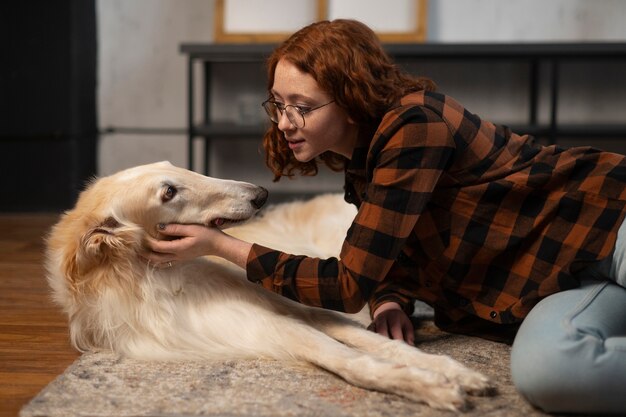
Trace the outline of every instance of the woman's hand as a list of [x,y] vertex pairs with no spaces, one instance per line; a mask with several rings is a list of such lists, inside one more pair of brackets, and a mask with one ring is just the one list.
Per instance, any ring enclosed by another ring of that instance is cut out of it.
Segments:
[[[147,238],[148,247],[152,252],[146,253],[146,258],[152,263],[159,265],[166,264],[170,262],[189,260],[201,256],[212,254],[213,250],[212,244],[216,239],[216,235],[222,233],[219,229],[196,225],[188,225],[176,224],[164,225],[160,224],[158,227],[159,237],[166,239],[166,240],[155,239],[151,237]],[[173,238],[173,240],[167,239],[168,238]]]
[[170,225],[159,225],[158,229],[160,236],[167,238],[173,238],[173,240],[161,240],[148,237],[147,242],[148,247],[151,251],[143,256],[150,262],[157,265],[170,266],[172,262],[189,260],[206,255],[213,255],[222,257],[244,268],[251,244],[232,237],[215,228],[198,225],[168,224]]
[[398,303],[392,302],[387,302],[378,307],[373,316],[373,320],[368,329],[389,338],[399,340],[403,340],[410,345],[414,346],[414,328],[411,321]]

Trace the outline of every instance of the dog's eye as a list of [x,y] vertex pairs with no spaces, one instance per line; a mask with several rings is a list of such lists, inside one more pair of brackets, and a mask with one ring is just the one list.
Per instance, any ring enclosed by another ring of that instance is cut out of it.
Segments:
[[173,186],[169,185],[167,185],[164,190],[162,197],[163,202],[169,201],[173,199],[177,193],[177,189]]

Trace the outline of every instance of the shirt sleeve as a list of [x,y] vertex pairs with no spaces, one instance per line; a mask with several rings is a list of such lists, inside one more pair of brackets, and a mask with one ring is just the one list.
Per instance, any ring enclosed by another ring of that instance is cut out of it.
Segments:
[[372,318],[375,311],[383,304],[389,302],[394,302],[400,305],[403,311],[409,316],[414,312],[414,303],[416,291],[415,287],[418,285],[416,278],[407,276],[407,272],[395,264],[383,281],[376,288],[369,300],[370,317]]
[[432,111],[420,106],[409,106],[386,114],[370,147],[369,170],[371,174],[363,201],[353,223],[349,229],[339,258],[322,259],[291,255],[254,244],[248,256],[247,275],[249,280],[260,283],[266,288],[308,305],[348,312],[358,312],[370,298],[378,286],[388,275],[407,239],[425,208],[442,173],[449,164],[454,153],[454,141],[446,123]]

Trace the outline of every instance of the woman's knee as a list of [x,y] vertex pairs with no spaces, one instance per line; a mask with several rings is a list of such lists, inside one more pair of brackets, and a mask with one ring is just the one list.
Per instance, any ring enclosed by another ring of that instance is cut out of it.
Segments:
[[623,400],[625,377],[618,369],[620,364],[611,365],[612,359],[608,359],[603,365],[604,356],[609,357],[614,354],[606,351],[601,341],[592,336],[587,336],[568,344],[556,345],[534,343],[534,348],[529,348],[530,342],[518,343],[512,352],[511,363],[511,373],[513,382],[519,393],[535,406],[549,412],[576,413],[626,413],[626,404]]
[[562,411],[563,406],[569,394],[569,389],[563,384],[566,370],[573,365],[574,360],[569,355],[565,355],[554,341],[548,341],[545,337],[539,339],[518,334],[511,352],[511,376],[514,384],[519,393],[535,406],[547,411]]
[[607,331],[589,326],[595,314],[593,310],[599,300],[603,306],[618,300],[609,300],[602,284],[556,294],[544,300],[534,308],[520,328],[511,352],[511,373],[514,384],[518,390],[531,404],[550,412],[574,412],[579,413],[626,412],[626,405],[620,400],[626,377],[626,359],[620,347],[612,350],[606,347],[612,345],[601,335]]

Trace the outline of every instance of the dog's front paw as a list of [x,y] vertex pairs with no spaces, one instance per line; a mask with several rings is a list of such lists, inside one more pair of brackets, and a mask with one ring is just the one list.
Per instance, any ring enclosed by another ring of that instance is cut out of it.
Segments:
[[416,368],[408,367],[403,367],[400,369],[403,373],[404,378],[394,378],[394,388],[393,392],[413,401],[424,403],[431,407],[438,409],[454,411],[461,411],[465,410],[467,405],[466,398],[466,393],[462,387],[455,381],[449,378],[444,374]]
[[418,386],[410,390],[405,391],[401,389],[395,393],[416,402],[424,403],[433,408],[437,409],[453,411],[465,411],[467,406],[466,393],[459,385],[451,381],[445,383],[425,386],[421,384],[417,384]]
[[479,396],[488,396],[495,395],[496,390],[490,379],[486,376],[476,371],[463,367],[465,369],[460,369],[457,374],[451,377],[451,379],[460,385],[463,389],[463,390],[469,394]]
[[473,395],[492,395],[495,393],[495,389],[489,378],[481,373],[473,370],[465,366],[459,362],[447,356],[437,356],[437,358],[434,362],[438,363],[438,370],[448,377],[452,381],[460,386],[466,393]]
[[460,386],[451,383],[437,387],[432,387],[428,397],[421,399],[433,408],[458,412],[467,410],[466,394]]

